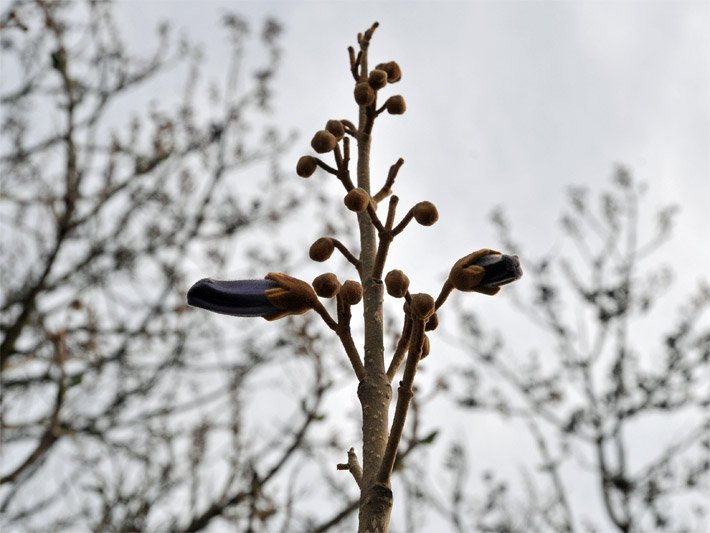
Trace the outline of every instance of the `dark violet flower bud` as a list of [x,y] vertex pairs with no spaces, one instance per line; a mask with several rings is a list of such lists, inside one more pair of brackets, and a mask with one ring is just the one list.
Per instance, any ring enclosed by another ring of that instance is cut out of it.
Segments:
[[263,279],[259,280],[245,280],[223,281],[206,278],[195,283],[189,290],[187,294],[187,301],[189,305],[222,314],[243,317],[262,317],[272,315],[278,312],[277,308],[268,301],[265,291],[279,287],[275,281]]
[[475,264],[479,265],[485,269],[485,273],[480,282],[480,286],[487,287],[498,287],[512,282],[518,279],[522,276],[522,271],[518,257],[502,254],[488,254],[478,259]]
[[494,250],[482,249],[462,258],[454,264],[449,275],[449,281],[454,288],[465,292],[474,291],[492,295],[498,292],[501,286],[512,282],[522,277],[522,271],[518,257],[502,254]]

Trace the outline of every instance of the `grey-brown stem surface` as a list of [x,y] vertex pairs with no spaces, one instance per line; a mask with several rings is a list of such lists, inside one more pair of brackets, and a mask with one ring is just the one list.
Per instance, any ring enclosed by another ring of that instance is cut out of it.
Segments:
[[[361,404],[363,424],[363,471],[359,515],[359,532],[387,531],[392,505],[392,494],[389,488],[375,483],[386,445],[388,434],[388,409],[391,401],[392,393],[384,367],[383,282],[372,277],[377,247],[377,234],[369,215],[364,212],[358,214],[361,250],[360,262],[362,266],[360,274],[364,292],[363,303],[364,310],[365,350],[364,355],[365,377],[359,384],[358,395]],[[369,120],[366,107],[360,106],[357,140],[358,147],[357,186],[371,193],[369,172],[371,137],[365,130]],[[362,53],[360,69],[360,80],[366,79],[368,71],[367,58],[367,42],[361,43]]]

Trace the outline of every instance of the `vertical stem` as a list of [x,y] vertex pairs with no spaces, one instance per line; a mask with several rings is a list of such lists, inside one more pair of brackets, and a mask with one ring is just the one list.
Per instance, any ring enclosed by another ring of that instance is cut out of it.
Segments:
[[[363,423],[363,476],[361,490],[359,525],[359,532],[387,531],[392,503],[392,494],[389,487],[375,484],[376,476],[382,460],[388,436],[388,409],[391,401],[392,393],[385,371],[384,361],[383,282],[372,277],[377,247],[377,232],[368,214],[364,212],[358,214],[361,250],[360,262],[362,266],[360,274],[364,292],[363,298],[365,339],[364,361],[365,377],[359,384],[358,395],[361,404]],[[370,158],[371,136],[368,130],[368,111],[366,106],[360,106],[357,138],[358,150],[357,175],[357,185],[370,194]],[[361,60],[360,80],[366,79],[368,70],[367,55],[367,40],[361,42],[362,55]]]

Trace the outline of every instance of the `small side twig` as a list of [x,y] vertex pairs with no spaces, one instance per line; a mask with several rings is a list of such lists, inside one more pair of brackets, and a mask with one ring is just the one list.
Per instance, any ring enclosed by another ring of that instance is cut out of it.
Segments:
[[405,316],[402,332],[396,348],[389,366],[387,370],[387,376],[390,383],[392,382],[402,362],[403,362],[410,339],[412,331],[412,321],[409,316]]
[[338,327],[337,322],[331,317],[329,313],[321,303],[317,301],[317,304],[312,309],[317,312],[328,326],[331,330],[336,331]]
[[389,203],[387,216],[384,228],[379,232],[379,242],[372,274],[374,279],[381,279],[390,245],[394,237],[392,229],[396,213],[396,209],[399,199],[397,196],[392,196]]
[[376,229],[381,233],[385,231],[385,229],[376,213],[374,206],[372,202],[369,203],[371,204],[367,207],[367,211],[372,222]]
[[334,150],[334,155],[337,167],[337,177],[343,184],[346,190],[349,191],[355,188],[355,187],[350,177],[349,170],[349,139],[344,137],[343,141],[345,152],[346,152],[344,157],[337,143]]
[[406,214],[397,226],[392,230],[393,236],[395,236],[402,232],[413,218],[414,216],[414,208],[411,208]]
[[357,57],[353,47],[349,45],[348,49],[350,68],[352,74],[355,81],[358,81],[358,67],[360,62],[361,56],[361,52],[358,52]]
[[349,471],[352,475],[359,488],[361,487],[362,477],[362,467],[361,467],[356,453],[354,448],[350,448],[347,455],[348,459],[347,463],[341,463],[337,464],[337,470]]
[[338,174],[338,170],[332,167],[320,159],[318,158],[314,158],[316,162],[316,164],[324,170],[331,174],[335,175],[337,178]]
[[333,244],[350,263],[360,272],[361,268],[361,261],[355,257],[343,243],[337,239],[331,238]]
[[361,381],[365,378],[366,372],[362,360],[352,337],[350,326],[351,314],[351,309],[339,293],[336,297],[337,305],[338,325],[334,330],[338,336],[348,357],[358,380]]
[[413,383],[419,361],[421,356],[424,339],[425,322],[413,317],[412,322],[412,334],[409,345],[409,351],[406,362],[403,378],[398,388],[398,395],[394,417],[377,478],[378,483],[388,484],[392,473],[405,423],[410,402],[414,394]]
[[373,197],[376,202],[380,202],[390,194],[400,168],[404,163],[404,158],[399,158],[390,168],[388,174],[385,184],[382,187]]
[[454,288],[448,278],[442,287],[442,288],[438,297],[435,302],[435,308],[438,310],[443,304],[454,289]]
[[346,133],[354,137],[356,137],[357,133],[357,128],[350,120],[346,119],[340,119],[341,124],[342,123]]

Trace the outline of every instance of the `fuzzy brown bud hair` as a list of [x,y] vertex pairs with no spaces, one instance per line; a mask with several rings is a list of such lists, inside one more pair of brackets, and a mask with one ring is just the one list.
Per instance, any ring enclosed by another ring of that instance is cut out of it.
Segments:
[[406,109],[406,103],[402,95],[395,95],[388,98],[385,103],[385,108],[389,114],[396,115],[400,115],[405,113]]
[[425,321],[431,317],[435,312],[435,301],[431,295],[424,293],[420,293],[412,295],[410,303],[410,311],[415,318]]
[[400,270],[391,270],[385,277],[385,285],[388,294],[396,298],[404,297],[408,290],[410,279]]
[[433,331],[438,327],[439,323],[438,314],[434,313],[428,320],[425,326],[425,331]]
[[416,204],[413,209],[413,215],[416,221],[421,225],[426,226],[430,226],[437,222],[439,216],[436,208],[434,204],[428,201],[423,201]]
[[349,191],[344,198],[344,205],[351,211],[358,213],[366,210],[370,201],[370,195],[363,189],[358,187]]
[[375,90],[381,89],[386,86],[388,79],[387,72],[383,70],[379,69],[375,69],[370,72],[368,79],[368,84]]
[[344,301],[348,305],[355,305],[361,301],[363,293],[363,289],[361,284],[353,280],[346,280],[343,284],[340,290],[340,293]]
[[431,347],[430,346],[430,341],[427,335],[424,335],[423,338],[421,354],[420,359],[421,360],[425,358],[429,355]]
[[361,82],[355,85],[354,93],[355,101],[361,106],[367,106],[373,103],[375,99],[376,94],[374,89],[370,86],[368,82]]
[[326,261],[332,255],[334,248],[334,244],[331,238],[323,237],[315,241],[311,246],[309,250],[309,256],[313,261],[321,262]]
[[387,73],[387,79],[388,83],[395,83],[401,80],[402,73],[400,68],[398,64],[394,61],[390,61],[390,62],[378,64],[374,69],[383,70]]
[[315,158],[311,156],[303,156],[297,161],[296,171],[298,175],[304,178],[308,178],[314,173],[317,168],[317,164]]
[[342,139],[345,134],[345,130],[343,125],[340,120],[331,119],[333,120],[328,120],[326,124],[325,129],[333,135],[338,141]]
[[326,273],[318,276],[313,280],[312,285],[317,295],[324,298],[332,298],[337,295],[340,290],[341,285],[335,274],[331,273]]
[[330,132],[326,130],[318,130],[314,136],[311,141],[311,145],[314,150],[319,153],[327,153],[333,150],[337,144],[337,140],[335,136]]

